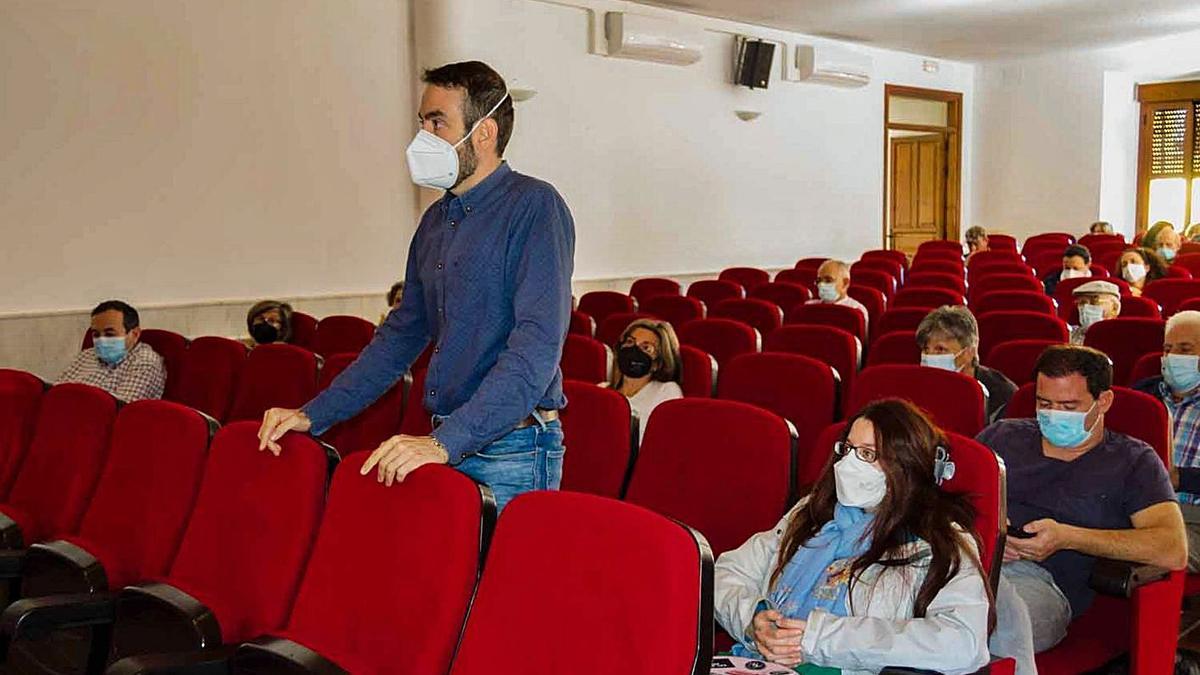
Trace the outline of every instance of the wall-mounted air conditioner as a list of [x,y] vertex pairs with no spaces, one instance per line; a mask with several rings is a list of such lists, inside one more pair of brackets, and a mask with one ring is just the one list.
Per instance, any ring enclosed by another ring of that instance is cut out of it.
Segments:
[[870,82],[873,64],[871,57],[849,49],[829,46],[798,45],[796,51],[796,80],[848,88],[864,86]]
[[605,28],[609,56],[677,65],[691,65],[702,58],[702,32],[667,20],[618,12],[607,12],[605,16]]

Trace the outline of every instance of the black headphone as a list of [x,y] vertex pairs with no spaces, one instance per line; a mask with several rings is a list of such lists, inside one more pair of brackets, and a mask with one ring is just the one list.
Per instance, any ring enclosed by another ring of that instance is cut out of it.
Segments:
[[947,446],[940,444],[936,447],[934,469],[934,479],[936,484],[940,486],[946,480],[952,479],[955,474],[955,464],[951,459],[949,449]]

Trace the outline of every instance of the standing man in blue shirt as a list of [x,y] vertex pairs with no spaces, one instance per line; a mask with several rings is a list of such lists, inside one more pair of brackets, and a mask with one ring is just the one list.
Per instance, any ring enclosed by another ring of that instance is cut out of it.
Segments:
[[447,65],[424,72],[425,87],[418,117],[421,128],[406,154],[415,183],[447,192],[425,212],[410,247],[403,300],[380,327],[373,341],[331,386],[299,410],[273,408],[265,413],[260,433],[260,448],[279,454],[278,440],[288,431],[320,433],[363,410],[399,380],[430,341],[434,351],[425,380],[424,403],[434,420],[432,436],[396,436],[383,443],[362,466],[364,475],[377,468],[379,481],[389,485],[427,463],[448,464],[491,487],[501,508],[520,492],[559,487],[564,449],[557,411],[565,405],[559,361],[570,316],[575,224],[564,200],[550,184],[515,172],[501,159],[513,127],[513,105],[503,78],[486,64],[472,61]]

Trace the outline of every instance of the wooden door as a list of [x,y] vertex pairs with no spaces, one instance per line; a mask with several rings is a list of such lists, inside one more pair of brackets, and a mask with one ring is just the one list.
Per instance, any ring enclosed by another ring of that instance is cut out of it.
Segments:
[[941,133],[893,138],[890,143],[891,192],[891,247],[911,255],[923,241],[945,238],[946,152],[945,137]]

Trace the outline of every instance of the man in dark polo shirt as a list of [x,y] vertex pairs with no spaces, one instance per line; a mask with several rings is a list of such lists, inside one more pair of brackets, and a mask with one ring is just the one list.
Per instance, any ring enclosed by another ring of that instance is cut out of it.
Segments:
[[[1034,650],[1040,652],[1055,646],[1065,635],[1069,622],[1090,607],[1094,594],[1088,583],[1097,558],[1111,558],[1150,564],[1176,570],[1187,566],[1187,550],[1184,526],[1167,471],[1151,447],[1141,441],[1105,429],[1104,416],[1113,404],[1111,364],[1103,353],[1087,347],[1064,345],[1049,347],[1036,363],[1037,419],[1013,419],[996,422],[977,437],[1004,460],[1007,470],[1008,517],[1012,526],[1030,535],[1026,538],[1009,535],[1006,544],[997,604],[998,622],[992,645],[1023,628],[1010,625],[1010,619],[1027,611]],[[1003,605],[1016,602],[1024,609]]]

